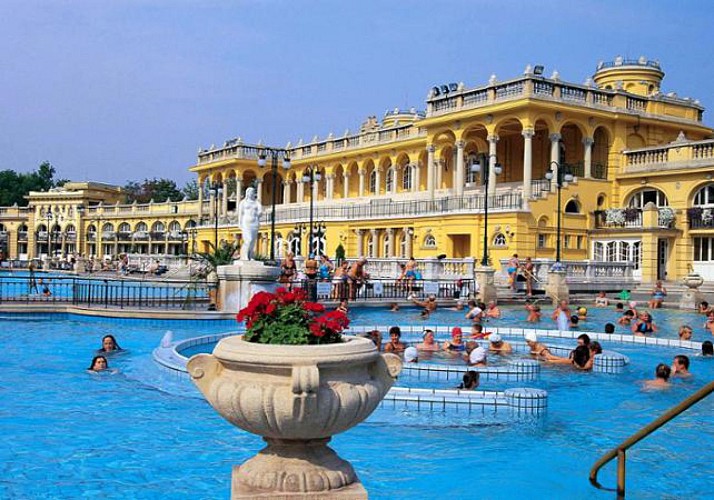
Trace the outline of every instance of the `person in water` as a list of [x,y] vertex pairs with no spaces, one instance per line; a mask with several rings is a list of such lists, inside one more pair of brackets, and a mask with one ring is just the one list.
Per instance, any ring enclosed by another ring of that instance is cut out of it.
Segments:
[[384,351],[386,352],[399,353],[404,352],[407,347],[401,340],[401,329],[397,326],[392,326],[389,330],[390,340],[385,346]]
[[559,330],[568,330],[570,325],[570,318],[572,315],[567,300],[561,300],[551,316],[552,320],[556,322]]
[[441,349],[438,344],[435,340],[435,336],[433,331],[429,329],[425,329],[423,333],[423,341],[416,346],[417,350],[428,351],[437,351]]
[[663,363],[657,365],[655,372],[655,379],[644,381],[644,389],[665,389],[671,387],[671,382],[669,381],[671,374],[671,368]]
[[679,327],[678,335],[680,340],[687,341],[691,340],[693,336],[693,330],[691,326],[687,325],[683,325]]
[[470,367],[471,366],[483,367],[487,366],[487,351],[477,343],[473,341],[469,341],[466,345],[466,352],[463,357]]
[[702,342],[701,348],[702,350],[702,356],[709,357],[714,356],[714,344],[710,341],[706,341]]
[[444,342],[443,346],[443,350],[448,351],[465,351],[465,345],[463,341],[463,333],[461,327],[454,327],[451,332],[452,340]]
[[673,362],[671,368],[672,376],[676,376],[682,378],[689,378],[693,376],[689,370],[690,362],[689,357],[685,355],[678,355],[673,358]]
[[526,321],[529,322],[540,322],[542,314],[540,306],[527,300],[525,306],[526,311],[527,309],[528,315]]
[[632,333],[637,336],[643,336],[649,334],[655,333],[657,331],[657,327],[653,321],[652,316],[648,312],[644,311],[640,313],[640,314],[638,319],[632,324],[631,329]]
[[93,357],[93,358],[88,371],[93,372],[99,372],[108,370],[108,362],[106,357],[102,355],[97,355]]
[[491,353],[503,355],[512,354],[512,347],[509,343],[504,341],[499,333],[494,333],[489,336],[489,352]]
[[473,370],[468,370],[464,375],[462,379],[462,383],[456,389],[465,390],[475,390],[479,385],[480,375],[477,371]]
[[417,363],[418,361],[418,350],[414,347],[409,347],[405,349],[404,354],[404,362],[407,363]]
[[102,344],[101,348],[97,350],[97,353],[107,353],[118,352],[123,350],[118,344],[114,336],[112,335],[105,335],[102,339]]

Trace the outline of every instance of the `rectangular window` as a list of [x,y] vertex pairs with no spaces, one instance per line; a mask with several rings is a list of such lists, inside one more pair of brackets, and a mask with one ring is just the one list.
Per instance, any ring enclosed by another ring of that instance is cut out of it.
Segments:
[[571,240],[570,235],[564,235],[563,245],[565,249],[570,248],[571,244]]
[[538,243],[538,248],[545,248],[546,244],[546,235],[544,234],[538,234],[538,238],[537,245]]
[[576,245],[577,245],[576,248],[578,249],[582,249],[583,247],[583,236],[577,236]]

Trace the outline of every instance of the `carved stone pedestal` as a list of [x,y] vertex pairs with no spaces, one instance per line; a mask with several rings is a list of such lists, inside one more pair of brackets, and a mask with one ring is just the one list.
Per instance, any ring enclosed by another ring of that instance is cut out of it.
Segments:
[[232,265],[218,266],[217,270],[219,282],[218,292],[219,296],[218,301],[219,310],[229,312],[237,312],[246,306],[254,294],[260,291],[266,291],[273,292],[278,285],[277,280],[281,269],[277,266],[268,266],[259,261],[248,261],[236,260]]
[[496,302],[498,298],[497,294],[497,290],[494,284],[494,279],[495,269],[491,267],[478,267],[474,269],[474,277],[475,281],[479,286],[479,290],[478,297],[480,301],[487,303],[492,300]]
[[552,299],[554,306],[561,300],[569,300],[569,287],[566,281],[567,274],[565,270],[551,268],[547,273],[548,281],[545,287],[546,295]]
[[699,291],[699,287],[703,284],[704,280],[699,274],[694,273],[690,273],[683,279],[683,283],[688,287],[683,293],[680,299],[679,306],[680,309],[691,310],[696,310],[701,302],[704,300],[703,294]]

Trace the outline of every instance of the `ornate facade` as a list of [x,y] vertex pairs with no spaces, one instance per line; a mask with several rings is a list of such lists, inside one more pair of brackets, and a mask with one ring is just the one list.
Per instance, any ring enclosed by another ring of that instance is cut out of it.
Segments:
[[[702,124],[703,107],[696,101],[660,91],[664,73],[656,61],[619,59],[598,65],[594,76],[583,84],[564,83],[556,72],[545,78],[542,67],[528,67],[520,77],[500,82],[494,75],[486,85],[468,88],[462,83],[435,86],[428,94],[425,112],[394,109],[380,120],[370,116],[356,132],[287,145],[282,153],[291,158],[289,168],[258,167],[258,159],[265,146],[244,144],[239,138],[199,151],[197,163],[190,169],[199,177],[199,201],[174,204],[157,203],[147,206],[89,205],[74,227],[88,228],[86,219],[101,214],[115,224],[106,233],[121,232],[118,224],[126,222],[140,251],[187,252],[195,240],[202,251],[214,240],[239,240],[236,206],[247,186],[255,186],[265,207],[259,250],[264,256],[270,253],[272,203],[275,199],[275,252],[278,256],[289,250],[305,256],[308,252],[310,205],[315,223],[311,249],[333,255],[340,244],[348,256],[480,258],[483,253],[485,193],[488,189],[488,251],[494,263],[514,253],[540,258],[555,257],[558,208],[555,183],[546,178],[549,171],[557,178],[559,169],[575,177],[562,188],[562,259],[631,260],[643,281],[681,277],[691,266],[713,278],[714,227],[709,207],[714,208],[714,143],[711,128]],[[156,221],[181,233],[183,241],[166,239],[137,244],[137,234],[151,233]],[[24,217],[4,208],[2,224],[16,226]],[[98,249],[99,255],[127,251],[117,239],[114,246]],[[29,216],[42,220],[33,203],[38,194],[31,194]],[[39,248],[28,239],[27,256],[36,256]],[[308,168],[321,172],[311,184],[305,174]],[[22,254],[9,238],[9,255]],[[88,232],[86,237],[84,251],[92,254]],[[27,232],[37,231],[33,222],[28,223]]]

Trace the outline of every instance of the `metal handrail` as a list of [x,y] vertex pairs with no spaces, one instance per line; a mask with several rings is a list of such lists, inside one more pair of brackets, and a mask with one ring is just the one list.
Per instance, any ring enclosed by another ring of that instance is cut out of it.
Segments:
[[597,481],[597,475],[601,468],[612,460],[617,457],[618,461],[617,468],[617,486],[616,490],[618,498],[625,498],[625,473],[626,451],[631,447],[694,405],[714,392],[714,381],[712,381],[684,400],[663,414],[658,418],[635,433],[611,450],[602,456],[592,467],[589,478],[591,484],[598,489],[602,489],[613,491],[611,488],[605,488]]

